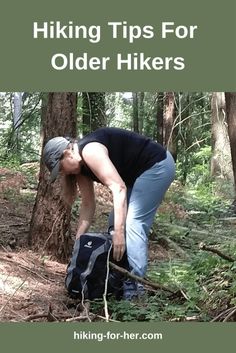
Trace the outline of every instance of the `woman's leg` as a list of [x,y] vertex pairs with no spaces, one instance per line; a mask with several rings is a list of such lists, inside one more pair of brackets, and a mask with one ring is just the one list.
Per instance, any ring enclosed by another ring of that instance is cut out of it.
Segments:
[[159,206],[162,201],[167,190],[174,179],[175,173],[175,163],[171,154],[167,151],[167,158],[159,163],[156,163],[153,167],[146,171],[137,178],[132,190],[128,203],[128,210],[126,222],[126,241],[128,260],[133,273],[141,277],[145,275],[147,269],[148,257],[148,238],[149,232],[154,220],[154,217]]
[[[128,203],[128,211],[126,221],[126,245],[129,264],[131,272],[140,277],[144,277],[147,269],[148,257],[148,237],[150,229],[153,223],[156,212],[162,201],[167,190],[174,179],[175,173],[175,163],[171,154],[167,151],[167,158],[161,162],[157,163],[151,168],[143,173],[140,177],[137,178],[133,188],[128,189],[127,197]],[[140,285],[129,279],[124,282],[124,299],[132,299],[132,297],[137,296],[138,292],[142,290]],[[112,212],[109,218],[109,224],[114,225],[114,213]]]

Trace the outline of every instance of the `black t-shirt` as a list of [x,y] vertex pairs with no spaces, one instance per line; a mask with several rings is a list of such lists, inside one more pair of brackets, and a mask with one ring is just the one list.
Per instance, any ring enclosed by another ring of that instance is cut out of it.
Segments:
[[[124,182],[128,186],[132,186],[137,178],[146,170],[153,166],[156,162],[160,162],[166,158],[166,150],[159,144],[146,137],[133,132],[117,128],[101,128],[87,135],[81,140],[79,142],[79,150],[82,157],[82,149],[90,142],[97,142],[103,144],[108,149],[109,157]],[[101,182],[92,172],[85,163],[81,171],[82,174],[91,177],[93,181]]]

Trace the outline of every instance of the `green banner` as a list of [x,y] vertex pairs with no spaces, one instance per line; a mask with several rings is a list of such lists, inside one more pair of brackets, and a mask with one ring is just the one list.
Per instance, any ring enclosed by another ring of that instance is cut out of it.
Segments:
[[0,15],[1,58],[0,73],[0,91],[25,91],[29,90],[46,91],[125,91],[129,90],[146,91],[166,90],[205,91],[234,91],[236,87],[236,0],[227,0],[220,2],[209,0],[202,1],[176,0],[163,1],[147,0],[142,2],[122,0],[116,1],[107,0],[93,1],[68,0],[63,2],[52,1],[10,1],[2,0]]
[[155,323],[151,324],[139,323],[123,323],[119,324],[113,323],[97,323],[87,324],[78,322],[71,324],[66,323],[62,324],[0,324],[1,350],[8,353],[19,352],[29,353],[55,352],[60,353],[71,352],[94,352],[99,353],[114,352],[112,353],[125,352],[131,350],[137,353],[150,352],[154,352],[167,353],[172,352],[190,353],[209,352],[220,353],[234,350],[235,324],[212,324],[196,323],[192,324],[170,323]]

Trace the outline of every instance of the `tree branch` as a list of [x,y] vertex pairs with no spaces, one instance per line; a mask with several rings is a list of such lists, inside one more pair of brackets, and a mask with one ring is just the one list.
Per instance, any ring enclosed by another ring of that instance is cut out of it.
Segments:
[[149,286],[155,289],[158,289],[166,291],[172,294],[176,294],[175,292],[164,286],[156,283],[151,282],[145,279],[135,275],[126,270],[127,269],[122,268],[111,262],[109,262],[110,267],[124,274],[124,275],[141,283]]
[[219,250],[213,247],[205,245],[204,243],[200,243],[199,245],[199,249],[202,250],[214,253],[215,254],[216,254],[222,258],[230,262],[235,262],[236,260],[236,259],[233,258],[223,253]]

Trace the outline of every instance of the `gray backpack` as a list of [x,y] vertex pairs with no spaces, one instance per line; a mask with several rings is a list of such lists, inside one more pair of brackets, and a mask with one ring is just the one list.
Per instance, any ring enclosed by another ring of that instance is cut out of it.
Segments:
[[75,242],[71,259],[67,269],[65,284],[68,291],[69,295],[75,298],[83,298],[92,300],[96,298],[102,298],[105,290],[106,279],[108,274],[107,289],[107,294],[113,294],[118,299],[123,295],[123,287],[124,275],[120,272],[113,269],[109,268],[109,260],[121,267],[128,269],[128,262],[126,254],[123,257],[121,261],[117,262],[112,259],[112,241],[110,233],[85,233],[79,237]]

